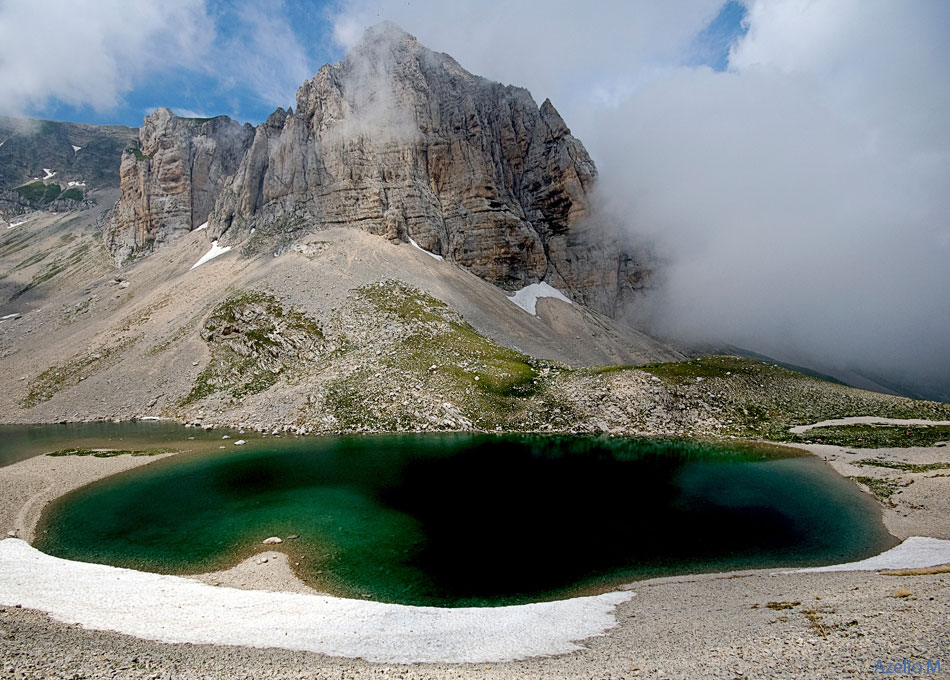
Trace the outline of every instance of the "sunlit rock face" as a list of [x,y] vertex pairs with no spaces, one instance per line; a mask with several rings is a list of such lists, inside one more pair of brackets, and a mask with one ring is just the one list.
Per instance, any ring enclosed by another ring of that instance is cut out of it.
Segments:
[[[302,235],[332,226],[356,227],[400,243],[408,240],[509,291],[543,280],[593,309],[616,316],[650,276],[645,259],[624,246],[592,208],[591,192],[597,175],[593,161],[548,100],[539,107],[526,89],[496,83],[468,73],[448,55],[432,52],[391,23],[373,27],[341,63],[325,66],[298,90],[295,110],[278,109],[245,140],[244,129],[224,118],[194,126],[159,110],[142,127],[142,155],[125,154],[122,172],[123,194],[114,219],[110,245],[118,260],[199,226],[210,208],[210,195],[219,194],[210,215],[209,236],[225,244],[243,243],[246,254],[282,251]],[[226,130],[226,144],[218,131]]]
[[164,107],[148,115],[139,131],[140,148],[123,152],[120,170],[121,197],[106,231],[106,242],[118,263],[189,232],[206,221],[225,180],[233,176],[253,135],[253,126],[240,124],[226,116],[207,119],[180,118]]

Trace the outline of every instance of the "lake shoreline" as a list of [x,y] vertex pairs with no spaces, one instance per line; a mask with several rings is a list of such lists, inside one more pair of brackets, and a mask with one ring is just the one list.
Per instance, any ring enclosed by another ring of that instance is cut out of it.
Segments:
[[[899,543],[883,526],[879,505],[819,459],[799,449],[700,441],[480,435],[442,435],[255,440],[242,447],[181,454],[148,468],[130,469],[61,497],[46,508],[33,544],[43,552],[65,559],[113,565],[146,572],[191,576],[229,570],[269,549],[286,554],[293,571],[311,588],[337,596],[403,604],[446,607],[513,605],[603,594],[631,582],[663,576],[774,568],[808,567],[856,560],[877,554]],[[499,495],[493,509],[481,507],[487,493]],[[277,547],[261,544],[270,535],[284,539]],[[499,571],[499,556],[506,555],[511,567]],[[469,565],[455,563],[463,554]]]
[[[896,577],[864,572],[774,575],[773,570],[658,578],[628,584],[636,596],[615,608],[617,625],[583,643],[584,649],[562,655],[480,666],[448,664],[385,664],[276,649],[167,644],[57,623],[42,612],[2,607],[0,627],[13,631],[13,641],[0,646],[0,662],[33,672],[73,667],[92,677],[104,677],[110,670],[103,657],[128,664],[127,677],[148,677],[140,660],[149,659],[148,670],[178,668],[177,677],[231,677],[239,671],[253,677],[273,672],[273,677],[319,677],[343,673],[357,677],[398,677],[409,670],[417,677],[440,678],[459,674],[475,677],[569,677],[609,673],[641,678],[657,673],[693,675],[716,669],[726,678],[743,669],[747,677],[784,677],[812,677],[825,677],[851,669],[868,670],[885,649],[901,648],[911,639],[922,641],[918,647],[948,658],[942,615],[950,598],[947,574]],[[0,469],[0,528],[31,539],[43,506],[85,484],[174,454],[158,457],[77,458],[40,456]],[[899,492],[895,508],[884,507],[884,525],[898,538],[916,535],[950,538],[947,522],[949,478],[911,475],[915,480]],[[295,586],[289,564],[275,555],[259,565],[260,554],[225,572],[196,577],[219,585],[286,592]],[[947,448],[866,450],[853,454],[843,447],[800,445],[848,478],[866,469],[853,465],[855,459],[874,458],[925,463],[946,455]],[[678,630],[691,629],[695,636],[688,648],[683,646]],[[851,621],[857,621],[861,637],[844,636]],[[766,607],[772,601],[789,605],[788,613]],[[912,594],[907,599],[893,596],[904,584]],[[181,668],[182,658],[195,663],[194,672]],[[77,646],[102,653],[70,654]]]

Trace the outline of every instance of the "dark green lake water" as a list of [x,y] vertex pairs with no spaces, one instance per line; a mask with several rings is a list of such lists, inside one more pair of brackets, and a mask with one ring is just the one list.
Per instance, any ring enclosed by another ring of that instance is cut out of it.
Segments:
[[180,455],[92,484],[61,499],[46,511],[36,547],[59,557],[172,573],[197,573],[227,566],[257,551],[264,537],[299,535],[281,545],[299,565],[298,574],[313,585],[340,594],[392,602],[459,606],[513,603],[567,595],[646,576],[727,569],[821,564],[861,559],[897,543],[884,529],[877,504],[815,457],[792,457],[685,442],[525,436],[421,435],[254,440],[240,449]]

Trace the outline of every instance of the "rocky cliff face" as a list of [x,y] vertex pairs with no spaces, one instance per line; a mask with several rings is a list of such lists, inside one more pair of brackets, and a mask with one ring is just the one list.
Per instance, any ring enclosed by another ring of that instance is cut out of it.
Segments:
[[106,241],[117,262],[121,263],[138,252],[145,251],[190,231],[206,221],[225,180],[234,175],[253,135],[253,126],[240,124],[225,116],[208,119],[179,118],[163,107],[148,116],[139,132],[140,148],[129,148],[123,153],[119,170],[122,193],[106,233]]
[[470,74],[447,55],[434,53],[390,23],[371,28],[362,42],[339,64],[324,67],[298,90],[295,110],[278,110],[253,131],[252,141],[227,118],[194,125],[161,109],[147,119],[141,133],[142,153],[122,157],[122,194],[108,243],[119,260],[191,229],[205,220],[215,189],[222,188],[210,217],[209,235],[228,245],[243,243],[245,253],[280,252],[304,234],[342,224],[398,241],[414,243],[509,291],[543,280],[594,309],[615,316],[649,275],[644,262],[631,254],[593,214],[590,195],[597,173],[591,159],[548,100],[539,107],[526,89],[503,85]]

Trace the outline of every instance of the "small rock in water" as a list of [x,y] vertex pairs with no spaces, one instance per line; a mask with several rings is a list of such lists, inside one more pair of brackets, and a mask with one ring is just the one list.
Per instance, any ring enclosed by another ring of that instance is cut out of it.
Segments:
[[234,446],[238,446],[246,444],[246,440],[241,439],[234,442]]
[[299,535],[295,534],[292,534],[287,536],[287,540],[294,540],[299,538]]
[[266,545],[281,544],[283,541],[280,537],[273,536],[264,540],[262,543]]

